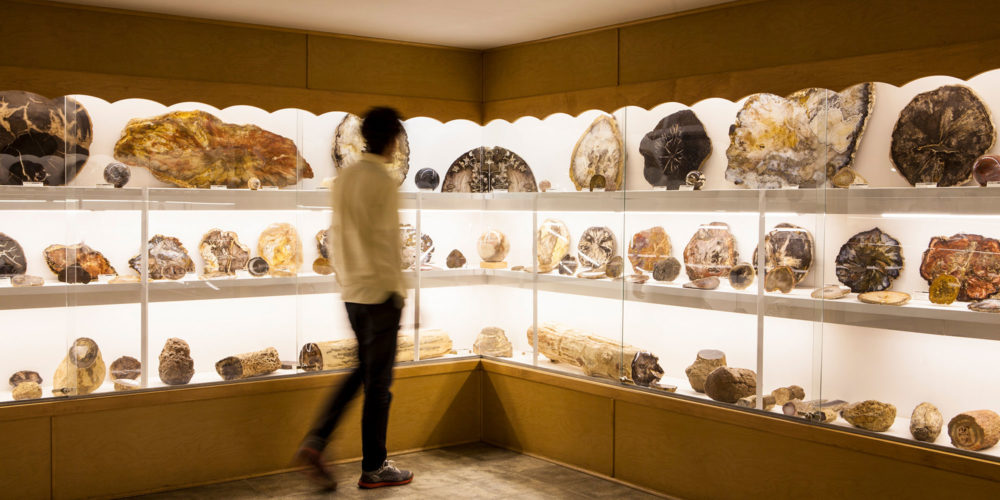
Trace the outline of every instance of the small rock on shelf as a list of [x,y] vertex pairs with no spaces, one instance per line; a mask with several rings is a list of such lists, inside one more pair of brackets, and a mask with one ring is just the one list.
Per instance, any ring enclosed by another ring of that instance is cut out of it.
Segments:
[[14,400],[20,400],[37,399],[42,396],[42,390],[40,385],[35,382],[28,381],[17,385],[12,392],[12,396]]
[[544,180],[539,183],[538,187],[541,192],[545,192],[550,189],[552,188],[551,182],[547,180]]
[[884,291],[878,291],[876,292],[868,292],[859,294],[858,298],[862,303],[898,306],[904,305],[910,301],[910,295],[904,292]]
[[194,374],[194,367],[193,360],[190,354],[190,347],[186,341],[178,338],[169,338],[166,342],[159,356],[159,367],[158,371],[160,379],[166,384],[171,385],[179,385],[186,384],[190,381]]
[[948,425],[948,432],[953,445],[958,448],[966,450],[977,451],[989,448],[1000,442],[1000,415],[991,410],[976,410],[962,413],[952,418]]
[[110,365],[109,369],[114,387],[116,391],[123,391],[138,388],[138,384],[134,382],[141,376],[141,362],[135,358],[130,356],[122,356],[117,359]]
[[989,182],[996,182],[1000,181],[1000,156],[994,155],[984,155],[977,159],[973,167],[973,176],[976,182],[985,187]]
[[679,274],[681,267],[679,260],[673,257],[669,257],[656,263],[654,266],[652,275],[655,281],[671,282],[676,279]]
[[23,287],[42,286],[44,283],[44,279],[38,276],[23,274],[19,274],[11,277],[11,284],[15,287]]
[[329,275],[333,273],[334,269],[332,265],[327,258],[319,257],[313,261],[312,268],[315,273],[322,275]]
[[258,277],[263,276],[267,274],[269,269],[269,265],[265,259],[258,256],[259,257],[254,257],[249,260],[247,266],[248,272],[253,276]]
[[559,274],[564,275],[571,276],[575,275],[578,268],[578,263],[576,257],[569,255],[565,255],[560,261],[558,266],[558,270]]
[[728,275],[731,287],[738,290],[743,290],[749,287],[753,282],[755,278],[755,272],[753,266],[747,263],[740,263],[730,268],[729,277]]
[[891,427],[895,420],[896,416],[896,408],[894,405],[873,400],[867,400],[861,402],[852,404],[847,406],[841,410],[841,416],[847,421],[856,427],[877,432],[885,432]]
[[476,339],[473,346],[473,350],[474,354],[497,357],[512,357],[512,346],[504,331],[497,327],[486,327],[481,330]]
[[771,292],[775,291],[779,291],[784,294],[790,293],[795,285],[795,275],[793,270],[788,266],[779,266],[766,273],[764,281],[765,291]]
[[611,278],[617,278],[621,276],[623,272],[624,268],[624,264],[623,260],[621,256],[613,256],[606,265],[605,268],[606,275]]
[[130,170],[128,166],[119,162],[110,162],[105,168],[103,175],[104,178],[107,183],[112,185],[116,188],[122,188],[130,181]]
[[432,190],[436,189],[440,182],[439,174],[434,170],[430,168],[423,168],[418,170],[414,179],[415,185],[420,189]]
[[828,285],[816,289],[810,294],[812,298],[819,299],[833,300],[845,297],[850,293],[850,289],[846,287],[838,285]]
[[943,417],[940,411],[932,404],[927,402],[923,402],[916,407],[913,412],[910,421],[910,432],[916,440],[927,442],[934,442],[940,434],[943,424]]
[[261,189],[261,182],[259,178],[255,177],[249,177],[247,184],[248,189],[255,191]]
[[967,306],[970,310],[978,312],[996,313],[1000,313],[1000,299],[988,299],[977,302],[971,303]]
[[73,284],[79,283],[82,284],[86,284],[91,282],[93,278],[83,267],[77,264],[72,264],[59,271],[56,278],[61,282]]
[[748,369],[723,366],[712,371],[705,380],[704,393],[714,400],[729,403],[735,403],[740,399],[755,394],[757,385],[755,372]]
[[467,261],[464,255],[460,250],[454,249],[448,255],[446,259],[446,264],[448,268],[453,269],[460,268],[464,266]]

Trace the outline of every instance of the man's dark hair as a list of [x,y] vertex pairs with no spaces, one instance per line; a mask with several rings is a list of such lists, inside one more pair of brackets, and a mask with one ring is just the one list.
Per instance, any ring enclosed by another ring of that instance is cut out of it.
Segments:
[[398,111],[389,107],[374,107],[367,111],[364,116],[361,128],[361,133],[366,143],[368,153],[381,155],[403,130]]

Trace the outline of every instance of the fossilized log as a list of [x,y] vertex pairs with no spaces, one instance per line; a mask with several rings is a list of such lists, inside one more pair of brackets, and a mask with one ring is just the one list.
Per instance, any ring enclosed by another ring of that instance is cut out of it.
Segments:
[[83,395],[92,393],[103,383],[107,370],[99,349],[95,341],[88,338],[77,338],[69,349],[67,354],[57,368],[53,377],[53,393],[60,395]]
[[705,381],[709,373],[721,366],[726,366],[726,360],[725,355],[722,351],[713,349],[703,349],[698,352],[694,363],[686,368],[685,372],[692,387],[695,391],[703,393]]
[[[757,400],[756,394],[737,399],[736,405],[741,407],[756,408]],[[776,402],[774,395],[766,395],[762,397],[763,403],[762,407],[764,411],[769,411],[775,406]]]
[[271,346],[263,350],[235,355],[224,358],[215,364],[216,370],[224,380],[232,380],[268,374],[274,372],[282,366],[277,350]]
[[1000,415],[990,410],[976,410],[962,413],[952,418],[948,425],[948,432],[953,445],[962,449],[976,451],[992,447],[1000,441]]
[[[538,351],[553,361],[565,363],[580,367],[589,376],[602,377],[617,380],[623,379],[629,382],[635,382],[633,366],[653,365],[653,372],[663,373],[654,355],[639,348],[553,323],[545,323],[538,328]],[[533,330],[528,328],[527,333],[528,343],[533,346]],[[648,385],[655,385],[659,378],[655,375]]]
[[797,399],[802,400],[805,396],[804,390],[802,387],[795,385],[790,385],[792,386],[783,387],[773,390],[771,393],[775,400],[775,405],[782,405],[791,400]]
[[[356,338],[345,339],[304,344],[300,352],[299,361],[302,368],[307,371],[329,370],[346,368],[354,366],[358,363],[358,354]],[[428,330],[421,333],[420,338],[420,359],[428,359],[441,357],[452,351],[452,341],[447,333],[441,330]],[[400,335],[397,340],[396,362],[412,361],[414,357],[414,337],[410,335]]]

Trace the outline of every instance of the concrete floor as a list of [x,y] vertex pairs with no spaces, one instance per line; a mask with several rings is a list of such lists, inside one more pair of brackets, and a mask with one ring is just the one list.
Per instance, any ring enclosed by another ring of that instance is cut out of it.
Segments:
[[534,458],[480,443],[447,448],[392,457],[400,467],[414,471],[414,481],[409,485],[368,490],[362,490],[356,487],[361,465],[357,462],[335,466],[334,470],[339,482],[338,490],[331,493],[319,492],[298,473],[287,473],[160,493],[138,497],[144,499],[249,499],[272,498],[303,499],[313,498],[414,499],[438,498],[461,499],[582,499],[586,498],[631,499],[658,498],[650,494]]

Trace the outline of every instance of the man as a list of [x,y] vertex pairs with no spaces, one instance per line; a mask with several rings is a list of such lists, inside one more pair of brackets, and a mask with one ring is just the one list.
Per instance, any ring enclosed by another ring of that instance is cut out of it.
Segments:
[[337,484],[322,460],[322,453],[345,407],[363,383],[365,393],[362,419],[363,471],[358,483],[363,488],[404,485],[412,481],[413,473],[396,468],[392,461],[386,460],[386,435],[391,397],[390,388],[400,320],[405,294],[401,266],[397,186],[386,166],[395,151],[397,138],[403,132],[398,113],[392,108],[379,107],[369,110],[363,118],[361,133],[368,147],[360,160],[341,171],[332,187],[333,220],[330,230],[333,262],[351,325],[357,338],[359,362],[339,390],[332,394],[314,427],[307,435],[296,456],[297,461],[307,465],[306,475],[322,486],[333,490]]

